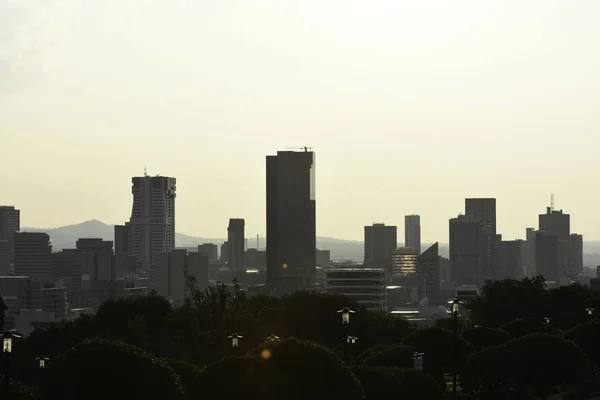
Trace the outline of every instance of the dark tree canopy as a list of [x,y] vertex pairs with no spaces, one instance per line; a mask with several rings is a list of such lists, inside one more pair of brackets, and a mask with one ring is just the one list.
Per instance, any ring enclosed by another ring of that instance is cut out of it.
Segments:
[[[413,332],[403,339],[402,344],[414,348],[416,351],[424,353],[424,367],[426,372],[431,372],[450,371],[454,366],[453,352],[454,340],[454,336],[453,332],[437,327],[417,328]],[[475,351],[475,348],[461,336],[458,336],[457,345],[457,354],[458,368],[462,367],[466,361],[468,355]]]
[[496,346],[504,343],[512,338],[509,333],[501,329],[487,328],[478,326],[466,331],[462,334],[465,339],[472,344],[475,348],[479,350],[484,348]]
[[82,399],[91,400],[146,398],[180,399],[183,393],[178,377],[171,368],[159,359],[140,349],[122,342],[116,342],[103,339],[89,339],[51,360],[39,388],[41,398],[48,400]]
[[411,368],[393,368],[387,367],[382,369],[391,373],[401,380],[403,387],[402,395],[400,398],[403,400],[420,400],[424,399],[431,400],[440,400],[445,398],[445,387],[443,388],[433,377],[426,373],[421,372]]
[[506,331],[514,338],[527,335],[533,333],[538,333],[557,334],[561,332],[558,329],[547,323],[541,320],[530,318],[521,318],[509,322],[502,326],[502,330]]
[[350,368],[362,385],[365,395],[364,400],[377,400],[391,398],[403,398],[404,387],[402,381],[396,376],[390,372],[380,368],[376,368],[363,365]]
[[372,355],[381,351],[386,350],[392,347],[391,345],[387,344],[380,344],[373,347],[371,347],[365,350],[357,356],[355,360],[357,364],[362,364],[366,358],[367,358]]
[[[344,398],[350,400],[361,400],[363,395],[361,386],[346,364],[330,350],[310,342],[290,338],[274,342],[266,342],[250,352],[247,357],[233,358],[218,362],[204,369],[197,378],[192,388],[192,394],[200,398],[204,392],[211,399],[211,393],[223,399],[238,399],[239,390],[245,390],[249,393],[256,393],[267,399],[288,399],[292,400]],[[223,380],[215,380],[215,376],[223,376],[228,373],[231,378],[240,388],[225,388]]]
[[532,389],[543,399],[553,385],[562,385],[574,382],[584,377],[589,367],[589,357],[576,345],[555,335],[536,333],[513,339],[500,346],[488,348],[476,353],[469,357],[462,381],[464,386],[472,388],[483,388],[487,390],[495,388],[516,388],[520,390]]
[[600,321],[593,321],[575,327],[564,333],[564,338],[572,341],[580,347],[589,357],[591,362],[596,366],[600,365],[600,345],[599,341],[600,337]]
[[414,363],[413,357],[415,352],[414,348],[402,345],[397,345],[393,346],[390,346],[386,349],[373,353],[367,357],[363,362],[363,364],[374,367],[393,367],[408,368],[413,367]]
[[550,294],[545,288],[545,281],[543,277],[535,277],[531,279],[515,280],[509,279],[487,283],[482,289],[481,296],[467,305],[470,310],[473,323],[488,327],[497,327],[515,319],[523,317],[529,317],[541,319],[547,316],[550,303]]

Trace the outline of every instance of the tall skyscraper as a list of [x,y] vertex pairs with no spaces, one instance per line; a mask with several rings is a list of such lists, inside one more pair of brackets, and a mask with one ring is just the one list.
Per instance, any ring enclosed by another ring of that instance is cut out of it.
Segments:
[[559,274],[558,251],[558,235],[545,231],[537,231],[535,240],[536,260],[536,275],[542,275],[546,280],[546,281],[558,283],[563,274]]
[[153,176],[145,176],[132,178],[132,184],[133,204],[131,217],[129,222],[132,232],[133,253],[136,257],[137,266],[151,273],[154,265],[154,254],[173,251],[175,245],[175,213],[176,179],[171,177]]
[[281,151],[275,156],[266,156],[266,179],[267,259],[267,289],[273,295],[310,287],[316,272],[316,204],[315,181],[315,154],[306,148],[304,152]]
[[385,268],[389,276],[393,276],[392,265],[392,255],[397,249],[397,226],[387,226],[382,223],[376,223],[371,226],[364,226],[364,265],[371,267]]
[[554,210],[553,207],[546,207],[546,214],[539,214],[539,231],[549,233],[556,236],[557,244],[557,252],[556,259],[558,271],[558,279],[566,277],[569,273],[569,258],[570,236],[570,215],[565,213],[561,210]]
[[569,274],[574,278],[578,275],[583,273],[583,237],[582,235],[574,233],[570,235],[569,248],[569,260],[568,264],[569,270]]
[[501,240],[501,234],[500,237],[497,243],[497,268],[496,279],[500,280],[505,279],[512,279],[521,280],[523,277],[522,256],[524,247],[526,242],[522,240],[505,241]]
[[461,215],[456,218],[450,219],[449,223],[450,255],[450,267],[453,281],[455,286],[462,285],[472,285],[480,287],[484,284],[484,270],[487,259],[488,241],[483,229],[482,219]]
[[418,298],[420,299],[427,298],[429,302],[435,304],[441,302],[441,291],[440,268],[440,260],[438,243],[435,243],[424,252],[418,256],[417,272],[420,283],[418,287]]
[[406,215],[405,218],[405,248],[410,248],[414,250],[419,254],[421,253],[421,236],[420,215]]
[[486,242],[486,251],[484,257],[483,281],[496,279],[495,272],[497,259],[496,220],[496,198],[467,198],[465,201],[465,215],[469,217],[481,219],[482,227]]
[[245,219],[230,219],[227,231],[228,233],[228,244],[229,242],[228,251],[229,252],[228,259],[229,267],[237,271],[238,280],[242,278],[245,272],[244,267],[245,236]]
[[536,275],[536,265],[535,261],[536,249],[535,244],[536,232],[535,228],[526,228],[526,239],[522,246],[522,254],[521,258],[523,271],[524,276],[528,277],[532,277]]
[[50,243],[49,235],[45,233],[18,232],[15,237],[15,275],[30,276],[34,281],[48,282],[52,282],[54,279],[52,267],[52,247]]
[[20,211],[13,206],[0,206],[0,274],[5,274],[9,272],[9,266],[15,264],[15,235],[20,229]]

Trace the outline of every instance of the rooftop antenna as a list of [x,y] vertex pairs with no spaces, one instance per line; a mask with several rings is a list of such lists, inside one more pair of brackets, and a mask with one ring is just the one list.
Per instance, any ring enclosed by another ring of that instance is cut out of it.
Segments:
[[554,210],[554,193],[551,193],[551,205],[550,203],[551,212],[555,211]]
[[144,176],[147,177],[148,176],[147,173],[147,169],[145,165],[144,170]]

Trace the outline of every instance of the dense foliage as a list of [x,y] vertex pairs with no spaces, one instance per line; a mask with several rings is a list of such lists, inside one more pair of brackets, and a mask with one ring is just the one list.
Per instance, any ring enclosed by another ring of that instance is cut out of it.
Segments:
[[[174,307],[165,299],[155,294],[143,298],[108,301],[93,315],[45,329],[38,329],[25,339],[15,341],[11,361],[13,398],[33,399],[108,398],[183,398],[192,399],[209,398],[316,399],[323,398],[374,399],[379,398],[436,399],[445,397],[450,376],[457,371],[461,393],[486,398],[513,396],[545,398],[554,390],[579,396],[600,386],[600,380],[591,376],[600,366],[600,350],[595,341],[600,334],[600,322],[590,307],[600,310],[600,298],[586,287],[575,285],[547,290],[542,277],[518,281],[509,280],[487,284],[479,297],[467,305],[471,318],[460,320],[459,334],[440,326],[417,327],[391,314],[360,309],[356,303],[342,296],[305,292],[274,298],[263,296],[247,298],[237,285],[218,285],[201,292],[190,280],[190,298],[182,307]],[[343,328],[338,310],[344,307],[355,308],[348,333],[359,338],[357,344],[345,345]],[[51,358],[47,370],[39,370],[34,361],[41,353]],[[414,352],[423,353],[423,372],[414,370]],[[238,347],[233,347],[227,337],[235,332],[243,335]],[[279,336],[279,340],[264,341],[271,335]],[[383,398],[383,389],[394,394]]]

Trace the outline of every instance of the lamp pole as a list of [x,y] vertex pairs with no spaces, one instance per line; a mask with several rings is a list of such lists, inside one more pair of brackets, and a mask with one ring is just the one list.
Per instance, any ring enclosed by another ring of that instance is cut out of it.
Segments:
[[2,334],[2,347],[4,358],[4,388],[5,394],[4,398],[8,399],[10,395],[10,359],[12,351],[13,343],[14,339],[22,337],[12,331],[8,330]]
[[341,314],[342,318],[342,323],[344,331],[343,334],[343,353],[345,359],[347,355],[348,334],[348,330],[350,322],[350,318],[351,314],[356,313],[348,307],[344,307],[343,309],[337,311],[337,313]]
[[452,305],[453,323],[453,331],[454,335],[453,346],[453,398],[456,399],[457,397],[457,368],[458,360],[457,362],[458,354],[458,320],[458,316],[460,300],[456,299],[450,302]]
[[227,337],[231,340],[232,348],[235,350],[239,348],[239,341],[244,337],[235,333]]

